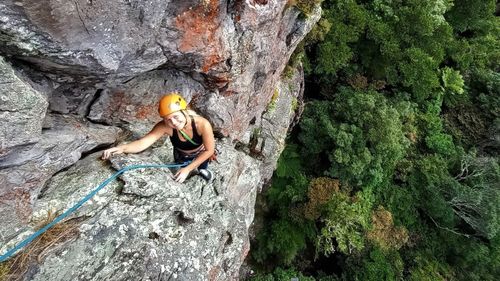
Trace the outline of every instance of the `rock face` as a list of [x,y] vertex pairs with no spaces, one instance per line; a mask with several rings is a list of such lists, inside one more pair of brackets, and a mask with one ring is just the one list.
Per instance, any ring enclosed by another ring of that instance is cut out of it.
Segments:
[[[256,185],[247,184],[259,175],[257,160],[236,151],[232,146],[223,144],[220,163],[211,165],[217,178],[209,185],[200,177],[189,178],[187,185],[172,181],[172,171],[168,169],[141,169],[124,173],[120,182],[114,182],[96,195],[91,201],[76,212],[75,217],[90,217],[80,226],[80,235],[76,241],[68,244],[46,259],[32,280],[68,280],[68,275],[80,280],[165,280],[169,278],[184,280],[228,280],[236,278],[240,265],[249,249],[247,230],[253,219],[253,208]],[[96,187],[99,183],[114,172],[113,168],[118,169],[135,164],[172,162],[170,148],[159,147],[140,155],[115,157],[112,161],[112,167],[100,164],[95,160],[100,154],[91,154],[67,170],[52,178],[35,207],[34,218],[43,217],[51,208],[67,209]]]
[[157,102],[164,93],[174,91],[181,93],[195,110],[210,120],[218,137],[219,162],[211,164],[217,179],[208,185],[196,175],[182,185],[174,182],[169,169],[142,169],[127,171],[69,217],[80,222],[78,236],[58,246],[45,255],[40,264],[32,264],[24,280],[238,280],[238,270],[249,249],[248,229],[253,220],[255,195],[265,182],[269,180],[283,147],[287,131],[300,114],[303,80],[301,68],[282,74],[293,50],[319,18],[320,9],[306,18],[286,1],[227,0],[146,1],[56,0],[5,0],[0,3],[0,152],[0,255],[37,229],[33,222],[54,211],[61,212],[69,208],[117,170],[128,165],[142,163],[168,163],[172,161],[168,141],[162,140],[143,153],[116,157],[109,164],[98,159],[101,149],[122,141],[133,140],[147,132],[160,120],[157,115]]
[[0,97],[0,123],[9,125],[1,126],[0,139],[0,151],[22,144],[33,143],[37,142],[40,138],[43,120],[48,103],[47,97],[30,86],[19,78],[11,67],[4,59],[0,57],[0,85],[2,85],[2,94]]

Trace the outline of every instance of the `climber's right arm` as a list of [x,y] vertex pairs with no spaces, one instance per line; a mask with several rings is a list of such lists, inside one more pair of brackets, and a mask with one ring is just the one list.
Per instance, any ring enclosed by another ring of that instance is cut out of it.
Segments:
[[107,159],[111,156],[115,154],[130,153],[136,153],[140,152],[144,150],[150,146],[159,139],[166,133],[166,127],[163,122],[158,122],[153,128],[150,132],[141,138],[132,142],[126,144],[122,144],[115,147],[110,148],[104,151],[102,155],[102,159]]

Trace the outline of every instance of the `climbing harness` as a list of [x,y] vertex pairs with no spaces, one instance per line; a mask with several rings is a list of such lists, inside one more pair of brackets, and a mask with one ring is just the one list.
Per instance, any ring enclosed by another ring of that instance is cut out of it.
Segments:
[[0,256],[0,262],[4,262],[16,252],[21,249],[27,245],[50,228],[65,218],[80,207],[87,201],[97,194],[104,187],[120,175],[127,171],[144,168],[178,168],[183,167],[188,165],[192,161],[188,161],[178,164],[157,164],[135,165],[128,166],[121,169],[100,184],[97,188],[92,191],[70,208],[66,211],[57,217],[51,222],[28,237],[21,242],[13,248],[9,250],[4,254]]

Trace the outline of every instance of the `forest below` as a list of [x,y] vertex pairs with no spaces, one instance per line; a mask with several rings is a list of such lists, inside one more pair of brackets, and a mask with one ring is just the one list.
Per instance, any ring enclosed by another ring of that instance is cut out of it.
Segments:
[[[500,273],[500,16],[498,4],[493,0],[324,0],[322,18],[290,59],[290,69],[303,64],[306,82],[304,112],[298,125],[290,135],[270,185],[261,198],[250,262],[256,272],[253,281],[290,280],[295,277],[302,280],[498,280]],[[302,0],[298,6],[305,17],[309,14],[308,5],[320,0]]]

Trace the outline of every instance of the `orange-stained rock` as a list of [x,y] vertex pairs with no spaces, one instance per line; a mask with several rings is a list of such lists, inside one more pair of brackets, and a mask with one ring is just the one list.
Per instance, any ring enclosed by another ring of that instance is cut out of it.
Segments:
[[205,73],[209,72],[210,68],[219,63],[224,61],[224,56],[220,53],[223,48],[221,44],[219,26],[221,20],[219,10],[219,0],[207,0],[201,2],[198,6],[193,7],[182,13],[175,18],[175,25],[183,34],[178,42],[180,52],[187,53],[192,53],[196,52],[201,54],[204,58],[203,64],[200,69]]

